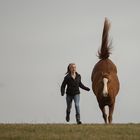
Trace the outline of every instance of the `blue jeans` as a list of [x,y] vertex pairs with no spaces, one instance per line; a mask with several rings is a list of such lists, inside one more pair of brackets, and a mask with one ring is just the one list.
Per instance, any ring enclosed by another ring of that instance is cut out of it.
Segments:
[[67,110],[66,109],[67,113],[70,113],[71,111],[72,103],[73,99],[75,104],[76,115],[80,115],[80,107],[79,106],[80,96],[81,95],[77,94],[73,96],[67,95],[66,96]]

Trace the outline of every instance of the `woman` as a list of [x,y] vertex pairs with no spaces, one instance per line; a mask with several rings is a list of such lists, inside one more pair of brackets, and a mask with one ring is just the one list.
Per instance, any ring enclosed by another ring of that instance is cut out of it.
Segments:
[[72,103],[73,99],[74,100],[76,113],[76,118],[77,124],[81,124],[82,122],[80,120],[80,111],[79,104],[80,96],[80,92],[79,87],[85,90],[89,91],[90,89],[82,84],[81,80],[81,76],[76,71],[76,65],[74,63],[70,63],[67,68],[67,71],[66,76],[65,76],[61,86],[61,95],[63,96],[65,92],[65,88],[67,84],[66,95],[67,108],[66,111],[66,121],[69,122],[70,120],[70,114]]

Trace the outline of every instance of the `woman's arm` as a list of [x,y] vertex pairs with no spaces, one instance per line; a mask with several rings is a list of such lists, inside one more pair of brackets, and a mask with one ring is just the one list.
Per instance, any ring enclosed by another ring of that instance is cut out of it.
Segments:
[[63,96],[65,92],[65,88],[67,83],[67,81],[66,77],[65,77],[62,83],[61,88],[61,95]]
[[79,87],[85,90],[90,91],[90,89],[88,87],[84,86],[84,85],[81,81],[81,77],[80,75],[80,80]]

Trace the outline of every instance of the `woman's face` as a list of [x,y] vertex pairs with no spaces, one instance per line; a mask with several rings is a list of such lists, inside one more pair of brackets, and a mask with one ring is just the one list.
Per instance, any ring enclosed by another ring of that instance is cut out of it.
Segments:
[[70,67],[70,71],[71,73],[75,73],[76,71],[76,65],[75,64],[71,64]]

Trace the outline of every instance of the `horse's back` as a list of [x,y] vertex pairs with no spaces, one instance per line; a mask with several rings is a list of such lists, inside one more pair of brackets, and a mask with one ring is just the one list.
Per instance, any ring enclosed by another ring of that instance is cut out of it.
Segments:
[[100,60],[99,63],[98,61],[94,67],[93,72],[93,74],[96,72],[102,71],[100,72],[111,73],[109,72],[113,73],[117,73],[117,69],[115,64],[109,59],[104,59],[106,60]]

